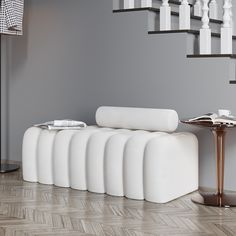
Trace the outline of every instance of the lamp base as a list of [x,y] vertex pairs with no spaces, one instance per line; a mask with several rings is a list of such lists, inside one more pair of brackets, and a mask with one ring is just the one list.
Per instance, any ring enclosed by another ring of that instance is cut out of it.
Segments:
[[0,173],[6,173],[15,171],[19,169],[21,167],[19,165],[13,164],[0,164]]

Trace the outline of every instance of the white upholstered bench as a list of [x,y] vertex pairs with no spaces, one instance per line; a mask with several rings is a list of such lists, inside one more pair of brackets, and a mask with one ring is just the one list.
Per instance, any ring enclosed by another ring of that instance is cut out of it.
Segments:
[[125,196],[128,198],[141,200],[145,199],[152,202],[161,203],[167,202],[194,191],[198,189],[198,143],[196,137],[190,133],[173,133],[176,129],[178,125],[178,116],[176,112],[172,110],[137,108],[105,107],[100,107],[96,113],[97,126],[92,126],[79,130],[51,131],[35,127],[29,128],[25,133],[23,140],[23,177],[25,181],[36,182],[44,184],[52,184],[62,187],[70,187],[74,189],[83,190],[99,193],[105,193],[115,196]]

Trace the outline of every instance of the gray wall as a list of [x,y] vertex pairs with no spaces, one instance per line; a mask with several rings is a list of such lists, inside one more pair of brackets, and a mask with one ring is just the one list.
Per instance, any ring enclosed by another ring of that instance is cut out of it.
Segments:
[[[159,35],[147,35],[147,12],[112,14],[112,0],[39,0],[27,0],[26,5],[25,36],[16,38],[7,38],[6,47],[7,51],[4,57],[6,61],[5,86],[7,108],[4,113],[7,118],[6,127],[7,147],[9,159],[21,160],[21,141],[25,129],[35,123],[56,118],[70,118],[86,120],[90,123],[94,121],[94,110],[101,105],[151,107],[176,109],[181,117],[187,117],[211,111],[215,111],[219,108],[229,108],[236,115],[236,86],[229,84],[229,61],[225,59],[186,59],[187,39],[185,34]],[[214,152],[212,134],[208,131],[195,129],[180,125],[179,130],[188,130],[193,131],[198,135],[200,143],[200,182],[206,186],[215,186],[215,171]],[[236,162],[236,130],[232,130],[227,137],[226,180],[226,187],[236,190],[235,172]]]
[[67,1],[63,0],[27,0],[25,3],[25,13],[24,36],[20,37],[15,37],[3,36],[2,54],[3,68],[3,103],[6,105],[3,110],[3,128],[6,132],[3,135],[3,145],[6,149],[3,152],[3,158],[8,158],[14,160],[21,160],[21,140],[25,129],[33,124],[57,118],[79,118],[83,120],[90,120],[94,113],[93,97],[87,94],[92,94],[88,79],[90,72],[85,69],[90,60],[85,44],[89,46],[90,42],[86,37],[86,33],[88,28],[84,22],[86,14],[81,6],[80,1],[74,0]]

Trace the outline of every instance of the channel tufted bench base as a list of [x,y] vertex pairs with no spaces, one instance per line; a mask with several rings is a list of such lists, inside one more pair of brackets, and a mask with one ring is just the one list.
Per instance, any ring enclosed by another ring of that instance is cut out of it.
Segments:
[[97,193],[105,193],[115,196],[125,196],[128,198],[141,200],[145,199],[152,202],[161,203],[167,202],[194,191],[198,189],[198,143],[196,137],[190,133],[179,133],[153,132],[141,130],[132,130],[124,128],[116,129],[107,127],[89,126],[78,131],[73,130],[59,131],[50,131],[34,127],[29,128],[25,133],[23,141],[23,177],[25,181],[36,182],[44,184],[52,184],[62,187],[69,187],[80,190],[86,190]]

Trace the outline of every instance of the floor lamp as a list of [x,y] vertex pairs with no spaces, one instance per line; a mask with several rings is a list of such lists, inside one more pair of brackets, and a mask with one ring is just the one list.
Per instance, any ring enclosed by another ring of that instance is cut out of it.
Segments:
[[1,94],[2,84],[2,52],[2,36],[0,33],[0,44],[1,42],[0,49],[0,173],[4,173],[11,172],[15,171],[19,169],[19,165],[13,164],[2,163],[2,142],[1,144],[2,138],[2,121],[1,117],[2,113],[1,111],[2,107],[1,101],[2,101],[1,97],[2,93]]

